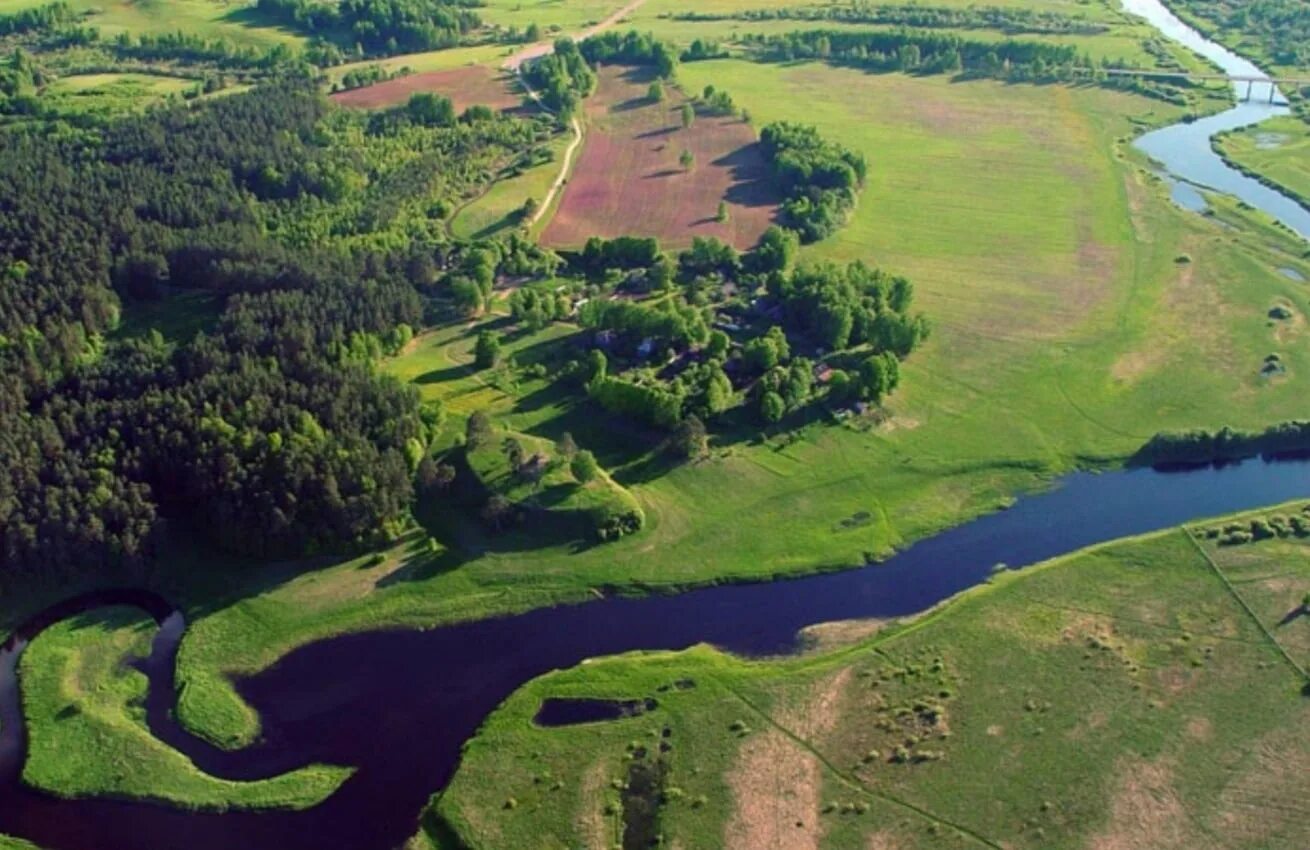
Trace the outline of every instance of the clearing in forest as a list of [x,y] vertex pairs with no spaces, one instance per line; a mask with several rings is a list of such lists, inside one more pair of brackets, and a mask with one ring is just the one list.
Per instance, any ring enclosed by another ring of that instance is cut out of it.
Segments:
[[484,66],[475,65],[464,67],[411,74],[363,87],[333,94],[330,98],[341,106],[372,109],[394,106],[406,102],[415,93],[432,92],[451,99],[457,113],[473,105],[485,105],[493,109],[506,111],[521,107],[522,99],[510,74]]
[[[751,248],[773,221],[779,201],[752,126],[736,115],[711,115],[699,109],[690,127],[682,126],[681,107],[690,102],[676,87],[665,84],[665,97],[657,103],[647,95],[653,78],[648,70],[606,66],[600,70],[597,92],[585,102],[588,127],[582,151],[555,215],[541,236],[544,244],[553,247],[579,247],[591,236],[611,238],[623,235],[653,236],[672,248],[689,245],[693,237],[714,236],[741,249]],[[726,203],[727,221],[718,220],[719,202]],[[689,167],[679,161],[685,150],[693,157]]]

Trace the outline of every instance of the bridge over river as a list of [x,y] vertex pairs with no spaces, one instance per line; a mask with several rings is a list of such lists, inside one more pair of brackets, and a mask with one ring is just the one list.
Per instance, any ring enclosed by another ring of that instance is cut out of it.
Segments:
[[1246,83],[1245,91],[1238,99],[1246,102],[1252,99],[1255,86],[1268,86],[1268,103],[1276,103],[1281,89],[1305,86],[1310,86],[1310,78],[1301,79],[1281,77],[1273,77],[1261,74],[1233,74],[1216,72],[1200,73],[1181,71],[1122,69],[1098,69],[1111,76],[1129,76],[1146,78],[1184,80],[1195,82],[1201,82],[1215,80],[1226,80],[1235,85]]

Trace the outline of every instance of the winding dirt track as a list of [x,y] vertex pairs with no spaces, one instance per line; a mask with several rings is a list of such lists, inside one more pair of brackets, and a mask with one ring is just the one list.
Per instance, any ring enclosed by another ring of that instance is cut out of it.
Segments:
[[[576,117],[570,120],[574,138],[565,151],[560,172],[529,222],[529,226],[535,226],[550,208],[555,199],[563,189],[576,153],[583,140],[583,130],[580,121]],[[543,41],[526,47],[508,58],[502,67],[515,73],[524,90],[543,110],[548,111],[538,95],[528,84],[521,72],[522,65],[527,61],[553,53],[553,42]],[[598,23],[573,35],[574,41],[581,41],[606,31],[645,3],[647,0],[633,0]]]

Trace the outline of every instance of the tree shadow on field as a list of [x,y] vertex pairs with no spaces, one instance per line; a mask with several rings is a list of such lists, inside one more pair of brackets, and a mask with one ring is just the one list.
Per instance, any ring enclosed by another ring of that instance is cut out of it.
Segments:
[[675,176],[684,172],[679,169],[675,169],[669,168],[667,169],[663,169],[643,175],[642,176],[643,179],[660,179]]
[[739,148],[713,161],[711,165],[728,169],[731,183],[725,195],[725,201],[742,207],[780,207],[782,196],[766,165],[761,145],[757,142]]
[[1310,608],[1306,605],[1300,605],[1287,613],[1278,623],[1278,627],[1282,627],[1290,624],[1303,617],[1310,617]]
[[643,139],[667,136],[677,132],[679,126],[668,126],[659,129],[646,131],[638,134],[633,137],[636,139]]
[[642,96],[633,97],[612,105],[609,109],[609,113],[616,113],[627,112],[635,110],[653,103],[648,97]]

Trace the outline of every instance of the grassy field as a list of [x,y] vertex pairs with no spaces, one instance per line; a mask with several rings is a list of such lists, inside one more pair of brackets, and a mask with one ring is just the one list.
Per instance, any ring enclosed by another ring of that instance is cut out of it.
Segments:
[[[630,584],[671,587],[851,566],[998,506],[1073,466],[1125,457],[1162,428],[1262,425],[1304,414],[1299,383],[1310,364],[1302,339],[1307,294],[1276,268],[1299,261],[1301,245],[1230,206],[1219,215],[1240,230],[1229,230],[1171,207],[1162,184],[1121,153],[1137,122],[1158,123],[1178,114],[1154,103],[1098,90],[869,75],[814,65],[775,68],[725,60],[685,66],[684,79],[723,86],[759,119],[802,118],[866,153],[872,178],[852,223],[836,237],[807,250],[808,258],[864,259],[913,278],[919,303],[937,325],[931,341],[908,362],[884,420],[835,426],[820,419],[784,435],[743,435],[717,444],[707,462],[668,469],[651,434],[599,414],[572,390],[547,385],[509,366],[486,375],[470,369],[476,326],[452,325],[424,335],[385,368],[447,405],[447,445],[470,411],[483,408],[514,430],[554,440],[567,429],[638,499],[648,519],[645,531],[623,541],[581,551],[547,544],[528,552],[486,536],[458,510],[422,509],[426,530],[442,544],[435,555],[418,539],[397,546],[382,565],[361,571],[362,558],[305,573],[301,565],[262,569],[245,584],[203,582],[180,592],[194,624],[181,652],[182,718],[201,733],[232,746],[257,734],[257,719],[238,701],[223,673],[253,673],[296,645],[342,631],[436,622],[585,597],[593,587]],[[511,339],[505,358],[528,365],[573,332],[566,324]],[[1288,370],[1273,380],[1260,375],[1265,355],[1278,350]],[[1272,323],[1266,313],[1275,302],[1290,307],[1293,320]],[[838,520],[860,512],[875,518],[853,532]]]
[[502,179],[493,184],[486,193],[457,210],[450,220],[450,229],[456,237],[464,239],[480,239],[503,233],[520,226],[521,220],[520,213],[526,200],[530,198],[539,203],[545,198],[562,166],[564,155],[573,135],[565,132],[549,143],[553,158],[549,161],[528,168],[516,177]]
[[[779,197],[770,184],[767,166],[757,146],[754,129],[738,117],[699,113],[690,129],[681,127],[680,108],[689,100],[678,89],[667,85],[663,101],[653,103],[646,94],[653,77],[641,71],[614,66],[601,69],[597,92],[586,101],[587,130],[580,156],[555,213],[541,235],[547,246],[578,248],[592,235],[611,238],[623,235],[655,236],[667,247],[686,247],[694,237],[714,236],[743,250],[753,247],[775,216]],[[678,157],[687,150],[695,157],[691,168],[683,168]],[[727,221],[716,220],[720,201],[727,205]]]
[[[460,770],[426,821],[451,824],[470,847],[598,848],[640,846],[628,840],[643,821],[637,782],[662,771],[658,792],[645,796],[656,811],[653,830],[670,847],[904,848],[1303,848],[1310,839],[1305,802],[1310,775],[1296,766],[1307,758],[1305,680],[1247,611],[1249,605],[1269,623],[1300,603],[1284,597],[1264,602],[1272,587],[1310,588],[1310,543],[1292,538],[1204,552],[1182,529],[1099,547],[1002,577],[916,620],[884,625],[880,635],[794,659],[748,663],[703,646],[683,653],[637,654],[594,661],[532,681],[495,713],[467,749]],[[640,717],[573,728],[542,729],[531,722],[543,698],[657,699],[658,707]],[[1279,642],[1306,641],[1310,620],[1302,616],[1276,632]],[[1227,581],[1208,562],[1210,556],[1222,564]],[[412,846],[435,846],[421,834]]]
[[[133,35],[174,33],[181,31],[209,38],[223,38],[240,45],[267,47],[279,44],[300,44],[305,40],[294,33],[258,24],[249,16],[248,8],[254,4],[224,0],[66,0],[71,9],[88,13],[87,23],[100,29],[104,36],[111,38],[125,32]],[[0,0],[0,15],[44,5],[47,0]]]
[[147,684],[145,676],[127,663],[147,655],[156,630],[153,620],[136,609],[106,608],[59,623],[38,636],[22,655],[20,670],[24,711],[27,723],[29,752],[22,776],[25,783],[59,796],[149,799],[197,809],[294,809],[311,807],[329,796],[353,772],[348,768],[314,765],[262,781],[238,782],[203,774],[188,758],[153,737],[146,725],[143,705]]
[[1271,183],[1289,194],[1301,198],[1303,203],[1310,203],[1310,125],[1296,117],[1287,116],[1270,119],[1258,125],[1222,136],[1218,141],[1218,148],[1225,157],[1243,169],[1261,175]]

